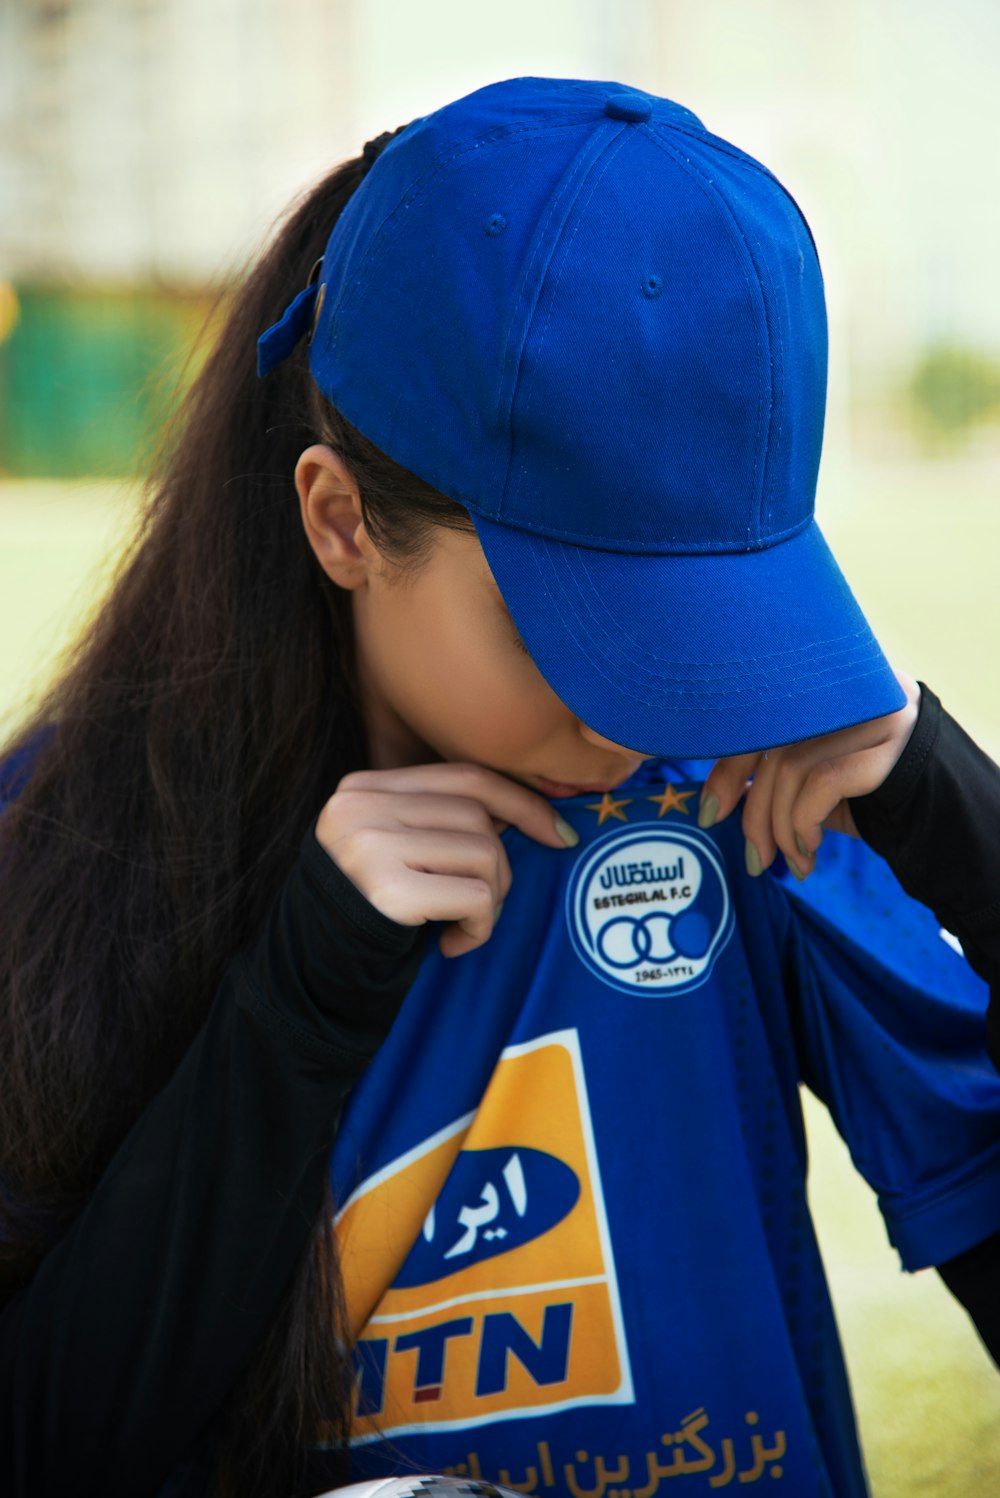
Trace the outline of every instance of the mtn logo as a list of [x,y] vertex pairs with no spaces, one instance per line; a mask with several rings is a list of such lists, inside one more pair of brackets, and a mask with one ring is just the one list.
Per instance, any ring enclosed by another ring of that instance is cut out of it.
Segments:
[[555,1157],[535,1149],[522,1147],[461,1152],[438,1198],[426,1216],[419,1237],[394,1282],[393,1288],[428,1284],[471,1265],[515,1249],[550,1230],[573,1209],[581,1193],[578,1179],[570,1168]]
[[632,1402],[632,1382],[577,1035],[568,1029],[504,1050],[478,1109],[418,1145],[362,1184],[339,1214],[338,1235],[356,1369],[355,1444],[425,1431],[467,1428],[497,1420],[587,1405]]

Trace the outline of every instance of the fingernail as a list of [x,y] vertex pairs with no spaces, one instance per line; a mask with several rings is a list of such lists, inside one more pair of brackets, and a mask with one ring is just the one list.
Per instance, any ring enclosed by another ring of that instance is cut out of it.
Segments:
[[494,925],[498,922],[504,907],[504,902],[500,902],[500,904],[496,907],[494,917]]
[[567,822],[561,816],[557,816],[555,820],[555,827],[558,834],[567,847],[574,847],[579,843],[580,839],[579,833]]
[[810,856],[810,851],[800,836],[796,834],[795,839],[796,846],[798,851],[802,857],[808,859]]
[[745,844],[745,859],[747,871],[753,878],[762,875],[763,868],[759,852],[753,843],[747,840]]
[[700,828],[707,829],[716,824],[720,807],[719,801],[715,794],[709,792],[702,797],[698,813],[698,824]]
[[806,876],[799,868],[794,861],[786,855],[785,861],[788,867],[798,882],[803,882]]

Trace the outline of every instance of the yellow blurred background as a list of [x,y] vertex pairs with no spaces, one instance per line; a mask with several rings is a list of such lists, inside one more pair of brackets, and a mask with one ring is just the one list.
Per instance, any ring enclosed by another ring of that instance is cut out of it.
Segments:
[[[58,650],[99,598],[102,578],[127,532],[147,456],[176,397],[193,341],[210,308],[295,191],[368,139],[495,78],[526,73],[607,78],[673,97],[770,166],[796,197],[816,235],[827,288],[832,339],[827,439],[818,503],[820,522],[892,660],[930,683],[994,756],[1000,756],[997,480],[1000,475],[1000,197],[997,193],[999,9],[991,0],[841,0],[836,6],[777,0],[505,0],[501,7],[442,0],[27,0],[0,9],[0,717],[8,726],[53,668]],[[901,1275],[869,1190],[857,1179],[822,1110],[808,1100],[814,1207],[839,1313],[875,1498],[963,1498],[1000,1492],[1000,1384],[974,1332],[932,1273]]]

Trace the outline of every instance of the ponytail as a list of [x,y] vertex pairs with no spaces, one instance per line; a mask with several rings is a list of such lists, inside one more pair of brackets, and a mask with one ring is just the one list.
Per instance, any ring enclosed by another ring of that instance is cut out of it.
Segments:
[[[336,441],[363,474],[364,502],[391,537],[390,511],[399,512],[403,551],[429,524],[465,524],[469,517],[380,454],[318,399],[301,351],[262,382],[256,376],[255,341],[305,284],[335,221],[388,135],[334,171],[300,202],[232,302],[218,342],[188,394],[167,443],[135,536],[105,601],[66,660],[63,672],[0,753],[33,758],[32,773],[0,820],[0,1050],[6,1061],[0,1100],[0,1298],[15,1293],[78,1214],[127,1130],[172,1073],[202,1024],[227,962],[259,929],[309,824],[344,774],[369,762],[358,692],[349,598],[324,577],[302,531],[292,477],[298,454],[316,439]],[[216,1421],[212,1493],[222,1498],[267,1498],[292,1491],[301,1477],[304,1448],[321,1427],[346,1439],[349,1417],[331,1203],[327,1200],[273,1326]]]

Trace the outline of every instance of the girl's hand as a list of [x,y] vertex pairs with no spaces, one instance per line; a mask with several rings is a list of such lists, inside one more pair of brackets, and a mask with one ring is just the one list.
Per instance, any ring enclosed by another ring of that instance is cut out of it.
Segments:
[[780,848],[793,874],[801,880],[812,871],[825,828],[859,836],[847,800],[871,792],[881,785],[899,758],[916,722],[920,693],[916,682],[902,673],[896,675],[907,696],[907,704],[898,712],[820,737],[767,751],[718,760],[706,781],[700,802],[699,825],[707,827],[729,814],[745,793],[742,824],[746,842],[746,863],[749,874],[760,875]]
[[562,849],[579,841],[578,836],[542,796],[499,773],[474,764],[445,762],[394,770],[360,771],[345,776],[317,819],[316,836],[321,845],[376,909],[401,924],[416,925],[432,920],[449,921],[439,939],[444,956],[456,956],[475,949],[489,938],[511,883],[510,865],[498,833],[511,824],[546,846]]

